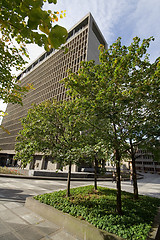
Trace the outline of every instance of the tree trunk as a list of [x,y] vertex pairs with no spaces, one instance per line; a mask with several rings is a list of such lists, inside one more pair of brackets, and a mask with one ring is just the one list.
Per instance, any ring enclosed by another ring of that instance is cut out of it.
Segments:
[[95,155],[95,163],[94,170],[95,168],[94,177],[94,190],[97,190],[97,174],[98,166],[98,162],[96,154]]
[[[117,190],[117,211],[119,215],[122,215],[121,202],[121,183],[120,168],[120,164],[121,156],[119,150],[119,143],[117,134],[116,125],[117,124],[113,123],[113,128],[115,137],[114,141],[115,139],[115,147],[114,147],[116,162],[116,174]],[[115,107],[115,104],[114,105]]]
[[137,177],[135,163],[135,153],[133,147],[132,140],[130,139],[131,154],[132,163],[132,167],[133,179],[133,183],[134,195],[134,199],[137,200],[138,198],[138,192]]
[[132,156],[132,162],[133,176],[133,181],[134,195],[134,199],[137,200],[138,198],[138,192],[137,177],[135,163],[135,158],[136,157]]
[[121,202],[121,183],[120,168],[120,157],[119,150],[116,150],[116,173],[117,177],[116,175],[117,189],[117,211],[119,215],[122,215]]
[[70,187],[71,173],[71,167],[72,165],[70,161],[69,166],[68,174],[67,185],[67,190],[66,197],[69,197],[70,195]]

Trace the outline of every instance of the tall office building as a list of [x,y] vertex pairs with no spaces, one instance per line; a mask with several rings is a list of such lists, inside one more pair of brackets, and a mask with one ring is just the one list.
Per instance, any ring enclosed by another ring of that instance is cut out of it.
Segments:
[[[107,44],[96,23],[91,14],[89,12],[84,18],[71,28],[68,34],[68,38],[66,44],[64,44],[64,47],[68,48],[68,52],[64,55],[64,49],[57,50],[53,50],[44,53],[19,75],[18,79],[22,82],[20,83],[23,87],[29,83],[33,85],[34,89],[30,90],[27,94],[23,101],[23,107],[19,105],[15,104],[8,104],[6,112],[9,114],[3,118],[2,125],[10,132],[10,136],[2,130],[0,130],[0,148],[2,149],[0,153],[0,165],[6,164],[6,160],[11,161],[15,153],[14,149],[16,137],[21,127],[20,119],[27,115],[28,110],[31,108],[31,104],[34,103],[38,104],[46,100],[50,100],[54,97],[58,100],[62,100],[66,98],[65,88],[60,82],[60,80],[66,77],[68,69],[72,69],[73,72],[77,72],[80,66],[80,61],[86,61],[94,59],[97,64],[99,61],[99,54],[98,47],[101,43],[107,47]],[[37,168],[49,168],[49,162],[47,166],[40,163],[41,159],[40,156],[36,156],[35,161]]]

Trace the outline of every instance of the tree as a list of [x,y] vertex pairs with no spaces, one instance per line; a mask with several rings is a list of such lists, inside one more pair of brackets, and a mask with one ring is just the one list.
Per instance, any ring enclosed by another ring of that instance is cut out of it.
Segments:
[[[136,165],[136,160],[139,156],[138,151],[138,149],[143,149],[147,150],[152,153],[153,153],[154,157],[154,160],[159,160],[160,152],[160,146],[159,142],[160,130],[159,126],[160,126],[159,114],[160,114],[158,104],[159,106],[159,96],[157,99],[156,93],[158,89],[159,81],[160,80],[156,77],[155,79],[155,74],[153,74],[151,79],[148,79],[147,84],[148,85],[143,84],[143,97],[140,96],[140,97],[142,101],[138,108],[138,111],[133,111],[134,110],[136,109],[134,104],[134,106],[132,112],[130,108],[130,115],[131,113],[130,120],[127,124],[127,129],[128,127],[130,131],[129,136],[129,146],[127,151],[132,161],[133,184],[134,192],[134,198],[138,200],[138,190],[137,183],[136,168],[135,163]],[[155,94],[152,94],[153,87],[155,84],[154,91]],[[153,72],[153,67],[151,64],[150,68]],[[138,96],[135,98],[138,99]]]
[[89,165],[94,166],[94,189],[97,190],[97,181],[98,173],[104,173],[103,162],[104,161],[106,161],[107,157],[108,150],[107,147],[107,143],[101,138],[101,134],[99,134],[99,125],[101,125],[99,118],[97,122],[97,118],[93,113],[89,103],[85,101],[86,100],[82,97],[75,100],[73,101],[75,102],[74,107],[80,110],[81,114],[81,120],[83,123],[83,125],[81,133],[82,137],[81,139],[83,148],[81,148],[81,158],[85,160]]
[[141,45],[140,43],[140,39],[136,36],[131,44],[131,45],[127,47],[121,45],[121,39],[119,38],[105,51],[104,46],[100,46],[100,65],[95,65],[93,61],[87,62],[83,62],[80,69],[77,74],[71,73],[64,81],[66,87],[70,89],[69,92],[72,96],[76,97],[76,96],[84,98],[92,110],[92,114],[94,114],[101,123],[99,127],[99,131],[101,134],[101,138],[108,141],[108,145],[113,151],[116,165],[117,179],[117,210],[119,214],[122,214],[121,203],[121,192],[120,169],[120,164],[122,156],[126,153],[129,147],[129,143],[130,139],[134,139],[142,129],[137,126],[138,122],[147,123],[145,116],[147,108],[147,102],[152,101],[149,94],[150,88],[154,89],[155,83],[157,80],[157,76],[159,73],[159,60],[156,60],[154,64],[149,63],[148,55],[145,55],[150,42],[154,38],[144,39]]
[[62,10],[61,13],[57,12],[52,13],[50,10],[46,11],[43,7],[46,2],[50,4],[52,3],[56,4],[57,0],[15,0],[11,1],[7,0],[2,0],[0,3],[0,30],[1,32],[0,43],[0,98],[5,102],[18,103],[22,104],[22,98],[31,86],[20,86],[18,81],[16,77],[13,73],[13,68],[16,72],[18,70],[22,70],[25,63],[23,56],[29,57],[26,48],[26,44],[30,43],[34,43],[40,46],[44,46],[45,50],[49,51],[52,48],[58,48],[62,44],[66,42],[67,34],[67,30],[57,24],[53,26],[53,22],[58,22],[58,15],[62,19],[65,14]]
[[75,113],[74,104],[72,101],[64,102],[58,102],[54,101],[53,103],[49,102],[45,102],[39,105],[35,105],[32,109],[29,110],[27,117],[22,119],[22,125],[23,129],[19,133],[17,138],[17,142],[15,148],[16,152],[15,159],[19,160],[25,165],[33,160],[33,155],[37,152],[41,152],[46,156],[50,156],[54,159],[52,160],[60,163],[61,167],[65,165],[69,166],[68,172],[67,193],[67,197],[70,196],[70,190],[71,168],[72,164],[78,162],[80,158],[81,140],[80,129],[82,129],[82,123],[80,119],[80,113],[77,109]]
[[[73,73],[69,75],[69,76],[65,81],[67,87],[70,88],[70,93],[73,88],[73,94],[78,95],[77,94],[81,97],[86,98],[86,102],[88,102],[93,113],[101,123],[99,130],[101,134],[101,137],[105,139],[105,141],[108,140],[111,146],[114,150],[115,159],[117,172],[117,209],[119,214],[121,214],[121,196],[120,173],[120,163],[122,152],[121,154],[122,144],[123,144],[117,133],[117,121],[116,114],[119,114],[117,104],[115,104],[116,98],[116,93],[114,87],[114,82],[111,86],[111,78],[107,79],[106,66],[102,65],[95,65],[93,61],[88,62],[83,62],[80,70],[77,75]],[[112,92],[113,96],[110,96]]]
[[69,166],[68,175],[67,191],[67,195],[65,196],[69,197],[70,195],[70,187],[71,171],[71,167],[73,163],[78,164],[81,160],[81,149],[84,145],[83,146],[82,136],[79,131],[83,131],[84,127],[84,125],[83,121],[81,117],[81,109],[75,108],[76,102],[75,100],[68,100],[70,101],[65,101],[60,104],[59,104],[57,112],[61,123],[61,131],[57,137],[59,143],[54,150],[56,153],[56,159],[62,161],[63,158],[64,163]]
[[94,141],[94,139],[91,140],[85,143],[87,144],[82,148],[81,149],[81,153],[82,159],[86,159],[85,158],[89,159],[88,162],[89,163],[93,164],[94,162],[94,189],[96,192],[97,188],[97,177],[99,169],[99,165],[103,165],[101,163],[101,161],[106,160],[106,149],[104,143],[99,140],[98,142]]

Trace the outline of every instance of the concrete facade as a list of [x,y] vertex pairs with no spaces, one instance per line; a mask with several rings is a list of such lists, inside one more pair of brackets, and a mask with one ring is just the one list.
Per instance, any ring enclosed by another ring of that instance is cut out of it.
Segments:
[[136,165],[136,169],[139,171],[145,172],[160,173],[160,162],[154,161],[154,157],[152,153],[151,153],[146,150],[139,149],[137,152]]
[[[20,86],[25,86],[32,83],[33,87],[26,95],[23,101],[23,107],[17,104],[8,104],[6,111],[8,114],[3,118],[2,125],[11,133],[9,134],[0,129],[0,147],[2,150],[0,153],[0,163],[6,164],[7,159],[11,161],[14,164],[12,160],[14,155],[14,148],[17,135],[21,127],[20,119],[26,116],[28,111],[32,106],[32,104],[39,104],[46,100],[51,100],[55,98],[59,100],[67,99],[66,90],[64,86],[59,82],[68,75],[67,70],[72,68],[72,71],[76,73],[80,66],[80,62],[93,59],[97,64],[99,61],[99,52],[98,48],[100,44],[104,44],[107,49],[107,44],[98,27],[91,14],[89,13],[80,21],[69,30],[68,34],[68,38],[66,44],[64,44],[64,48],[57,50],[52,49],[50,52],[45,52],[31,64],[17,77],[20,82]],[[53,164],[47,159],[43,159],[39,156],[35,156],[35,160],[31,167],[37,169],[57,169],[57,164]],[[64,54],[65,48],[68,48],[68,52]],[[74,165],[74,171],[76,168]]]

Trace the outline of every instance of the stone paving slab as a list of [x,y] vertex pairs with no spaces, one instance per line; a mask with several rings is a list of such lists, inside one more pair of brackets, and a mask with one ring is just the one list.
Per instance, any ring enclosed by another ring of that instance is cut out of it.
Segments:
[[[22,239],[19,238],[12,233],[12,232],[10,232],[4,235],[0,236],[0,240],[22,240]],[[23,239],[23,240],[25,240]]]
[[9,232],[9,228],[6,226],[2,220],[0,220],[0,235],[3,235]]
[[[64,240],[62,239],[69,240],[80,240],[77,238],[75,238],[69,234],[63,231],[60,231],[54,234],[55,235],[51,235],[50,234],[49,239],[56,240]],[[45,240],[48,238],[45,238],[41,240]]]
[[20,237],[21,238],[27,240],[39,240],[46,235],[46,234],[41,231],[35,227],[35,226],[31,225],[26,228],[18,230],[17,233]]
[[60,240],[78,240],[62,230],[60,227],[49,221],[43,218],[37,214],[30,210],[25,207],[24,208],[24,203],[23,203],[0,201],[0,240],[44,240],[48,239],[53,240],[53,239]]

